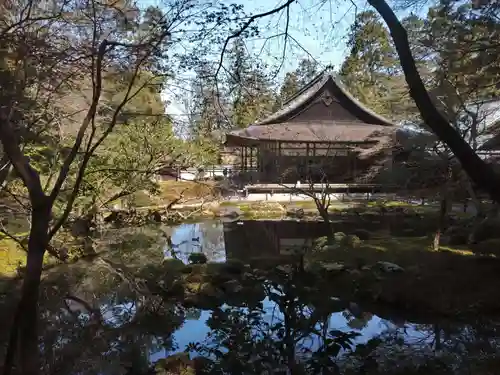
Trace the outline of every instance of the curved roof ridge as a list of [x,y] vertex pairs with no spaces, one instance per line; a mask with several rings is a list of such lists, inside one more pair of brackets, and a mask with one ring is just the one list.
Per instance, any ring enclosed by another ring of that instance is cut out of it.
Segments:
[[332,72],[328,74],[332,77],[334,82],[339,88],[346,97],[354,103],[361,109],[375,118],[391,126],[398,126],[394,122],[375,112],[366,106],[360,101],[355,98],[347,89],[340,78],[339,74]]
[[[369,118],[384,126],[397,126],[394,122],[378,114],[366,106],[354,97],[347,89],[341,80],[338,74],[325,69],[322,73],[318,75],[308,84],[300,90],[277,111],[260,120],[255,122],[254,125],[265,125],[282,122],[286,122],[308,109],[309,105],[306,105],[313,97],[319,93],[328,82],[330,80],[344,98],[337,97],[341,102],[346,101],[351,102],[360,111],[364,113],[364,117]],[[363,120],[366,124],[371,122]],[[294,111],[295,115],[291,116]],[[354,116],[359,118],[355,113]],[[339,104],[344,107],[344,104]]]
[[263,125],[272,123],[279,118],[289,112],[295,109],[301,105],[305,102],[320,89],[321,89],[328,79],[329,75],[322,74],[317,76],[311,83],[307,85],[301,90],[300,89],[300,94],[296,94],[292,99],[288,101],[286,105],[285,105],[277,111],[261,120],[256,122],[256,125]]
[[304,92],[310,88],[319,81],[324,79],[325,75],[326,69],[317,74],[308,84],[307,84],[301,88],[293,95],[285,100],[282,106],[284,106],[288,105],[291,101],[295,99],[299,96]]

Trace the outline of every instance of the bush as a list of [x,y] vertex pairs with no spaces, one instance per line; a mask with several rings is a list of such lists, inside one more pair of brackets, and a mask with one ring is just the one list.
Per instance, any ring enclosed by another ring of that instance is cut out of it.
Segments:
[[321,252],[325,250],[329,245],[329,241],[330,242],[327,236],[323,236],[318,238],[317,238],[313,241],[312,248],[312,252]]
[[468,241],[470,229],[464,226],[451,226],[446,230],[444,234],[448,239],[446,242],[446,244],[451,246],[464,245],[468,244]]
[[323,237],[316,238],[313,242],[314,249],[315,248],[321,248],[328,244],[328,237],[326,236],[321,236]]
[[353,230],[353,235],[357,236],[359,239],[364,240],[369,240],[371,237],[371,233],[368,231],[364,229],[358,229],[354,231]]
[[154,205],[155,203],[154,201],[148,193],[142,190],[136,192],[129,197],[129,204],[133,207],[144,207]]
[[186,265],[185,267],[181,269],[181,273],[186,274],[191,274],[193,271],[193,266],[191,265]]
[[339,243],[343,242],[346,237],[347,237],[345,233],[341,232],[337,232],[335,233],[334,234],[334,240]]
[[163,261],[163,265],[164,267],[169,269],[170,270],[179,270],[177,271],[183,270],[185,266],[183,262],[181,260],[172,258],[168,258],[170,259],[164,259]]
[[495,218],[496,219],[489,219],[485,221],[479,226],[477,228],[474,234],[474,238],[476,242],[482,242],[486,240],[492,239],[496,239],[500,237],[500,220]]
[[241,274],[245,268],[245,264],[241,261],[236,259],[233,259],[226,261],[222,268],[224,272],[232,274]]
[[205,254],[197,252],[193,253],[191,253],[188,258],[189,263],[194,264],[203,264],[207,263],[207,258]]
[[455,233],[451,235],[450,235],[448,243],[450,246],[454,246],[467,245],[468,243],[468,233],[466,232],[462,232],[464,233]]
[[355,248],[359,247],[362,243],[362,241],[358,236],[354,235],[347,235],[343,240],[343,244],[344,244],[350,247]]
[[500,239],[496,238],[492,238],[494,239],[489,239],[481,242],[472,246],[472,248],[473,252],[478,254],[485,255],[500,255]]

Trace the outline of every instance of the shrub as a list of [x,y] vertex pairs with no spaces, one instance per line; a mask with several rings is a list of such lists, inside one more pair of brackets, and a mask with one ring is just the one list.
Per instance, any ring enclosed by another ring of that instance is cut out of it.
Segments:
[[500,238],[500,219],[488,219],[478,226],[474,234],[474,238],[476,242],[482,242],[486,240]]
[[207,258],[205,254],[197,252],[193,253],[191,253],[188,258],[189,263],[194,264],[203,264],[207,263]]
[[338,232],[334,233],[334,238],[335,242],[341,243],[347,237],[345,233],[341,232]]
[[172,258],[168,258],[170,259],[164,259],[163,261],[163,265],[164,267],[169,269],[170,270],[175,270],[179,271],[183,270],[185,266],[183,262],[181,260]]
[[323,237],[316,238],[313,243],[314,248],[321,248],[326,245],[328,244],[328,237],[326,236],[321,236]]
[[328,245],[329,244],[329,240],[327,236],[323,236],[323,237],[316,238],[313,242],[312,247],[312,252],[322,252]]
[[345,237],[343,241],[344,244],[350,247],[355,248],[359,247],[362,243],[362,241],[358,236],[354,235],[349,235]]
[[245,264],[241,261],[236,259],[232,259],[227,261],[226,262],[222,268],[224,272],[234,274],[241,274],[245,268]]
[[154,205],[155,202],[147,192],[141,190],[136,192],[132,195],[129,198],[129,204],[133,207],[144,207]]
[[451,235],[450,235],[449,239],[448,244],[452,246],[463,245],[467,245],[468,241],[468,233],[466,232],[462,232],[464,233],[455,233]]
[[496,238],[492,238],[494,239],[489,239],[476,244],[472,247],[473,252],[478,254],[485,255],[489,254],[496,255],[500,255],[500,239]]
[[369,240],[371,236],[371,233],[368,231],[364,229],[358,229],[354,231],[353,230],[353,235],[357,236],[359,239],[364,240]]

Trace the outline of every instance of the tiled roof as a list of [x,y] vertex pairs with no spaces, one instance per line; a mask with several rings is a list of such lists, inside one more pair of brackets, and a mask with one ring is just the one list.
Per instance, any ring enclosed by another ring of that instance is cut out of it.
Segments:
[[251,126],[245,129],[234,131],[228,135],[232,136],[264,140],[297,141],[312,142],[344,142],[369,141],[369,138],[387,134],[394,130],[380,125],[372,125],[335,122],[311,122],[306,123],[292,122],[265,125]]
[[[325,72],[316,77],[307,85],[285,103],[281,109],[269,116],[257,122],[255,125],[261,125],[289,121],[293,121],[298,115],[309,109],[311,104],[317,99],[331,97],[331,103],[325,102],[326,111],[331,104],[336,107],[340,107],[348,112],[359,121],[363,123],[382,125],[394,125],[391,121],[382,117],[366,107],[349,93],[341,82],[339,77],[333,73]],[[339,119],[334,111],[335,107],[331,111],[331,119]]]
[[380,132],[385,132],[389,127],[393,130],[397,128],[392,122],[378,115],[366,107],[349,94],[340,81],[334,74],[325,72],[316,77],[293,97],[285,103],[283,107],[271,115],[245,129],[228,132],[227,137],[228,143],[238,143],[238,138],[244,138],[248,141],[267,140],[317,142],[361,142]]

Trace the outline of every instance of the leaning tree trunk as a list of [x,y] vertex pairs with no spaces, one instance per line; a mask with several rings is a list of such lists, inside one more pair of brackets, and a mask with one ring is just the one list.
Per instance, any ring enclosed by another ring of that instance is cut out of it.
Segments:
[[368,0],[369,4],[373,6],[382,17],[386,23],[389,29],[397,51],[404,74],[409,87],[410,94],[415,102],[424,121],[440,139],[449,147],[460,162],[462,166],[473,182],[489,194],[493,200],[500,203],[500,176],[494,172],[493,168],[481,159],[479,157],[470,146],[450,124],[437,109],[430,97],[425,87],[419,74],[410,48],[406,31],[394,13],[385,0]]
[[44,255],[48,244],[48,233],[50,217],[50,206],[47,200],[32,208],[32,222],[29,236],[27,262],[22,289],[22,294],[21,299],[17,307],[10,335],[9,344],[5,360],[4,375],[10,374],[15,361],[16,352],[22,375],[35,375],[39,373],[40,369],[38,339],[38,299]]

